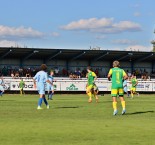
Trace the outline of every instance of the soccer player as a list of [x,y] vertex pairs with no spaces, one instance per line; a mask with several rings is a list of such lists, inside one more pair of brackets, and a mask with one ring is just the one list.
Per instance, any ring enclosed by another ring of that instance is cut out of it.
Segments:
[[3,89],[4,84],[3,77],[1,77],[0,80],[0,94],[1,98],[4,92],[4,87]]
[[131,93],[131,96],[133,100],[134,94],[137,94],[139,97],[139,93],[137,92],[136,91],[136,87],[138,83],[137,78],[136,80],[136,76],[133,75],[135,74],[132,74],[131,79],[131,91],[130,89]]
[[52,100],[52,97],[54,93],[53,79],[54,71],[52,70],[51,69],[50,74],[48,77],[49,77],[49,81],[53,84],[52,85],[48,83],[47,84],[48,97],[48,101],[49,99]]
[[122,109],[122,115],[126,113],[125,102],[124,98],[123,83],[123,78],[124,80],[128,78],[128,77],[124,70],[120,68],[119,69],[120,65],[119,61],[114,61],[113,64],[113,68],[111,69],[110,70],[108,74],[108,78],[110,81],[112,76],[112,85],[111,94],[113,102],[113,108],[114,110],[113,115],[116,115],[118,113],[117,106],[117,97],[119,94],[120,101],[121,99]]
[[23,80],[22,78],[19,84],[20,89],[20,93],[21,95],[25,94],[24,89],[23,91],[25,84],[25,82]]
[[127,95],[128,98],[129,96],[127,85],[127,80],[124,80],[123,83],[123,89],[124,91]]
[[43,100],[46,105],[48,110],[49,108],[49,106],[47,101],[45,97],[45,83],[47,82],[52,85],[53,84],[49,81],[47,73],[45,72],[47,69],[47,68],[46,64],[42,64],[40,68],[40,70],[33,78],[34,84],[34,88],[38,87],[37,88],[38,92],[40,96],[38,103],[38,105],[37,109],[43,109],[41,108],[42,102]]
[[91,103],[92,101],[92,89],[94,85],[94,80],[98,78],[97,77],[96,74],[92,71],[90,67],[87,67],[87,73],[88,71],[87,75],[87,79],[88,78],[86,92],[89,97],[89,98],[88,102]]

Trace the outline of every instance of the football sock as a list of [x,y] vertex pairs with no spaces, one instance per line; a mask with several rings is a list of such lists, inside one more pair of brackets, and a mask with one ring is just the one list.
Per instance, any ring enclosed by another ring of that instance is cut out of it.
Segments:
[[125,108],[125,101],[121,101],[122,107],[124,111]]
[[2,96],[4,92],[2,91],[0,94],[0,96]]
[[48,92],[48,100],[49,98],[50,92],[49,94]]
[[20,93],[22,96],[22,90],[20,88]]
[[50,93],[49,96],[50,99],[52,99],[53,93]]
[[38,105],[39,106],[41,106],[43,98],[39,98]]
[[48,103],[45,97],[43,99],[45,104],[46,104],[47,107]]
[[129,92],[127,90],[127,95],[129,98]]
[[116,110],[117,110],[117,102],[113,102],[113,109]]
[[133,93],[131,93],[131,97],[133,98]]

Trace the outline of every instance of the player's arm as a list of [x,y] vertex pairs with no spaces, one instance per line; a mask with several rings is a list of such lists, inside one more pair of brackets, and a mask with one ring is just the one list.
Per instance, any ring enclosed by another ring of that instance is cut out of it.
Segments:
[[123,76],[124,80],[128,79],[128,77],[124,70],[123,71]]
[[51,80],[47,80],[45,81],[51,85],[52,85],[54,84],[49,81]]
[[137,80],[135,86],[136,87],[138,83],[138,82]]
[[45,78],[46,82],[50,84],[50,85],[54,85],[53,84],[49,79],[48,75],[46,73]]
[[36,82],[35,78],[33,78],[34,87],[36,90]]
[[97,75],[93,72],[92,71],[92,75],[94,78],[94,83],[96,79],[97,81]]
[[112,69],[111,68],[108,74],[108,77],[107,75],[109,82],[111,79],[112,73]]

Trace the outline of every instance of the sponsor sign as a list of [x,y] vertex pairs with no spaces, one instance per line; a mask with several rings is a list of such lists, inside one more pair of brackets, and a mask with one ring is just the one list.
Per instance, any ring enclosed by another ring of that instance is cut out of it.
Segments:
[[[25,82],[24,90],[32,91],[36,90],[34,88],[34,86],[33,82]],[[20,82],[11,82],[10,86],[10,90],[20,90],[19,83]]]

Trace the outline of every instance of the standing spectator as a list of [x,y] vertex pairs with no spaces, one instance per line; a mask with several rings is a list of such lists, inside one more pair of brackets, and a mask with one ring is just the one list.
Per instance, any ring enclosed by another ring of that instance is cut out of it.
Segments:
[[97,68],[96,67],[95,73],[98,77],[99,76],[99,72]]
[[55,73],[54,71],[56,77],[57,76],[59,75],[59,69],[57,68],[55,68]]
[[15,76],[13,70],[11,72],[11,77],[14,79]]

